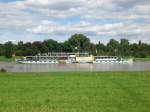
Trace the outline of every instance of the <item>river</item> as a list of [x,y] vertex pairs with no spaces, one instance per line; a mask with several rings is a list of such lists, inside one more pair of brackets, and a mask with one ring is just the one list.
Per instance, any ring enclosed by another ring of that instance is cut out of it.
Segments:
[[9,72],[61,72],[78,71],[149,71],[150,69],[150,61],[146,61],[140,62],[142,61],[138,61],[131,64],[18,64],[14,62],[0,62],[0,69],[3,68],[5,69]]

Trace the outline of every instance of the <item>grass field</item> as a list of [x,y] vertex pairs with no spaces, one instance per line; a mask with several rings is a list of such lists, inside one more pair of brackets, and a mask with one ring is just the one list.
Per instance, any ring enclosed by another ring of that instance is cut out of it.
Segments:
[[0,112],[150,112],[150,72],[91,72],[87,73],[83,72],[79,72],[75,73],[0,73]]

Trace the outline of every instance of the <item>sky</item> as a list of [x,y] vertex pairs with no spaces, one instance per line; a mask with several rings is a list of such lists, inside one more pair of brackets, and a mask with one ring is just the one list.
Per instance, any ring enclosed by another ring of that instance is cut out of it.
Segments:
[[86,35],[91,41],[96,43],[100,41],[105,43],[109,41],[109,39],[113,38],[118,40],[122,38],[126,38],[131,42],[138,42],[140,39],[143,42],[150,43],[150,0],[0,0],[0,43],[3,43],[9,40],[16,41],[32,42],[33,41],[41,41],[47,39],[54,39],[58,41],[62,42],[68,39],[72,35],[76,33],[81,33]]

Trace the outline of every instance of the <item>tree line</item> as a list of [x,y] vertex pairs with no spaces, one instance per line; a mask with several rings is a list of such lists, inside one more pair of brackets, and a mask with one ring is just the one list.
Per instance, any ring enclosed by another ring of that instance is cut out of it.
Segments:
[[112,55],[126,57],[130,56],[138,58],[143,58],[147,56],[150,56],[150,44],[142,43],[139,39],[139,43],[130,43],[129,40],[125,39],[120,39],[120,41],[118,41],[114,39],[110,39],[108,43],[106,44],[104,44],[99,41],[99,42],[95,44],[91,42],[89,38],[82,34],[73,34],[68,40],[64,42],[57,42],[56,40],[50,39],[49,39],[42,41],[27,42],[25,43],[21,41],[16,44],[14,44],[11,42],[7,42],[3,44],[0,44],[0,56],[7,56],[5,57],[10,58],[13,56],[11,55],[22,56],[29,56],[36,55],[40,53],[43,54],[43,53],[54,52],[88,52],[94,55]]

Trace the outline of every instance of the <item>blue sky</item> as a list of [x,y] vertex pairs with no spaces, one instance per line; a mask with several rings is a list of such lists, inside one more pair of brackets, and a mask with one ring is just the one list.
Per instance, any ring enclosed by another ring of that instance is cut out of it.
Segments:
[[150,41],[150,0],[74,0],[76,1],[70,0],[0,0],[0,44],[9,40],[20,41],[25,41],[23,42],[48,39],[50,38],[59,41],[64,41],[68,39],[72,34],[78,33],[82,33],[91,39],[92,42],[96,42],[101,41],[106,43],[109,39],[113,38],[118,40],[121,38],[126,38],[133,42],[138,42],[138,40],[149,43]]

